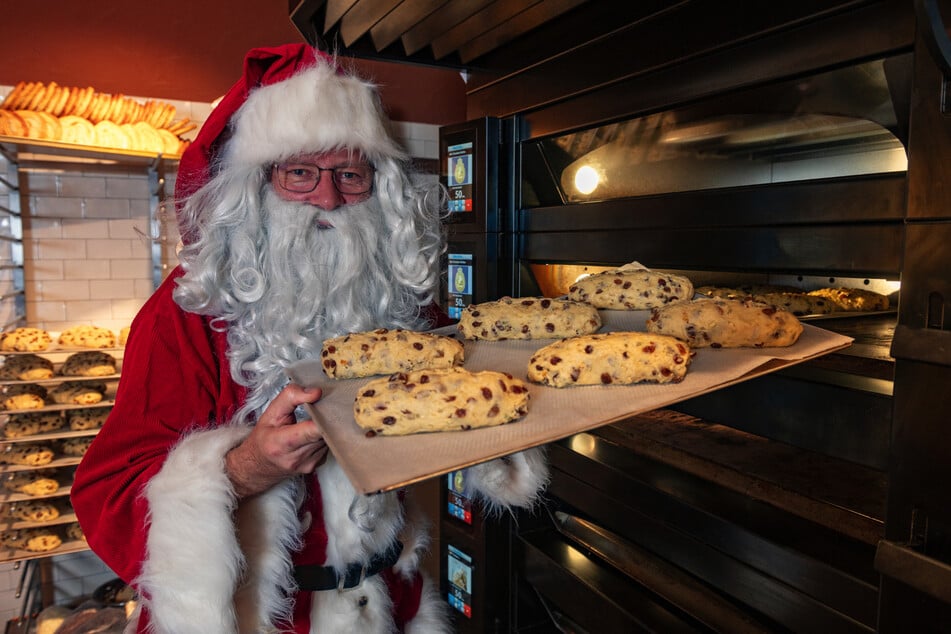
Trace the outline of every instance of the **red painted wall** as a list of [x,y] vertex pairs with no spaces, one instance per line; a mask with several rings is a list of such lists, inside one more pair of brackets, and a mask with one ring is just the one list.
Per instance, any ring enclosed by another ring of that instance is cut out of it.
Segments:
[[[253,47],[303,40],[288,18],[286,0],[167,0],[160,2],[133,0],[20,0],[5,2],[0,25],[0,85],[14,85],[20,81],[56,82],[66,86],[93,86],[97,91],[153,98],[211,102],[225,92],[240,74],[245,51]],[[357,69],[380,84],[384,101],[392,119],[442,125],[465,119],[465,86],[458,72],[419,66],[357,60]]]

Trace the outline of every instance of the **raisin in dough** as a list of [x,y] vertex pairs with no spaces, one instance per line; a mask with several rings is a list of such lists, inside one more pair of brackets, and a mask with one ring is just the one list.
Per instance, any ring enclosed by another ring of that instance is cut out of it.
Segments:
[[372,380],[361,389],[355,400],[354,413],[356,422],[369,435],[403,435],[424,432],[463,430],[499,425],[515,420],[527,413],[530,397],[527,385],[522,381],[504,373],[490,371],[472,372],[459,367],[443,370],[420,370]]
[[92,405],[101,402],[106,391],[106,387],[104,383],[96,382],[71,382],[67,381],[58,385],[49,391],[49,396],[55,403],[64,404]]
[[33,384],[16,384],[4,386],[2,392],[3,404],[6,409],[11,410],[39,409],[45,406],[45,399],[47,396],[47,392],[45,388],[39,385]]
[[7,351],[35,352],[47,350],[52,342],[52,338],[45,330],[29,327],[20,327],[9,332],[5,333],[0,341],[0,349]]
[[826,298],[833,302],[839,311],[883,311],[889,308],[890,302],[887,296],[865,289],[841,288],[824,288],[810,291],[810,295]]
[[795,344],[802,332],[803,326],[795,316],[774,306],[750,300],[699,299],[654,309],[646,324],[648,332],[670,335],[687,342],[692,347],[781,347]]
[[60,334],[58,341],[61,345],[69,347],[96,348],[110,348],[115,346],[115,335],[111,330],[92,325],[80,325],[68,328]]
[[113,356],[101,351],[85,351],[70,355],[60,368],[60,374],[66,376],[73,376],[92,377],[112,375],[116,373],[117,361]]
[[7,380],[18,380],[27,381],[47,379],[53,377],[53,363],[49,359],[33,354],[19,354],[17,355],[7,355],[2,366],[0,366],[0,378]]
[[593,306],[580,302],[539,297],[529,297],[519,298],[505,297],[496,301],[470,305],[463,310],[458,325],[459,332],[467,339],[480,340],[533,339],[556,339],[595,332],[602,326],[601,317]]
[[568,338],[541,348],[531,357],[526,371],[530,381],[558,388],[576,385],[627,385],[641,382],[674,383],[684,380],[691,358],[691,352],[686,344],[672,337],[636,332],[615,332]]
[[9,419],[3,426],[3,436],[12,439],[59,431],[65,427],[66,421],[58,411],[44,411],[42,412],[30,412],[19,414],[11,414]]
[[398,329],[378,329],[370,332],[355,333],[325,340],[322,347],[321,364],[325,373],[331,378],[346,379],[420,369],[441,369],[463,364],[464,350],[460,342],[450,337]]
[[694,293],[693,283],[684,276],[662,273],[646,270],[629,270],[627,271],[609,271],[585,277],[572,284],[569,288],[569,299],[588,303],[598,308],[618,310],[643,310],[691,299]]

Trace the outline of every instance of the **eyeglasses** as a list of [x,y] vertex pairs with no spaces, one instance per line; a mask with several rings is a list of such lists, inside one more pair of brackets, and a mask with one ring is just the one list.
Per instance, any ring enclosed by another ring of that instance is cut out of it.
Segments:
[[295,193],[309,193],[315,190],[320,181],[322,172],[331,172],[333,184],[340,194],[362,194],[368,192],[373,185],[374,169],[368,164],[351,165],[334,168],[321,168],[312,164],[289,162],[272,166],[277,175],[278,182],[283,189]]

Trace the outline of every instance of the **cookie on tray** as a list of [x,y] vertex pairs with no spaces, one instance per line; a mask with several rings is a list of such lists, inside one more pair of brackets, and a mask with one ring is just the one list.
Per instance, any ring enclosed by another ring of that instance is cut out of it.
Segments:
[[54,493],[61,487],[55,476],[55,469],[41,470],[15,472],[7,475],[0,483],[3,489],[9,492],[35,496],[49,495]]
[[81,457],[85,454],[95,437],[93,436],[84,436],[86,437],[69,438],[62,441],[61,446],[62,453],[67,456],[76,457]]
[[3,334],[0,340],[0,350],[5,351],[34,352],[47,350],[52,342],[52,338],[48,332],[42,329],[30,327],[20,327]]
[[47,391],[43,386],[35,384],[15,384],[4,386],[2,390],[2,402],[5,409],[12,410],[38,409],[44,407],[46,403]]
[[58,506],[52,502],[44,500],[31,500],[27,501],[17,502],[10,505],[7,512],[11,518],[31,522],[48,522],[59,518],[61,514]]
[[67,412],[66,419],[67,417],[69,429],[73,431],[82,431],[98,429],[102,427],[112,409],[112,406],[95,408],[71,410]]
[[58,340],[60,344],[66,347],[97,348],[110,348],[115,346],[116,340],[115,335],[111,330],[93,325],[81,325],[68,328],[61,333]]
[[54,387],[50,390],[48,395],[55,403],[62,404],[91,405],[96,404],[102,401],[106,390],[106,385],[100,382],[66,381]]
[[96,377],[116,374],[117,364],[116,358],[109,354],[101,351],[84,351],[70,355],[60,368],[60,374],[66,376]]
[[8,547],[33,552],[47,552],[57,549],[62,543],[62,539],[55,528],[33,528],[0,532],[0,543]]
[[12,465],[33,466],[37,467],[46,465],[53,461],[54,457],[54,453],[52,449],[49,445],[38,443],[16,443],[18,444],[8,444],[0,454],[0,463]]
[[66,419],[57,411],[38,411],[10,415],[8,420],[3,426],[3,437],[11,439],[22,438],[45,433],[52,433],[63,429],[66,425]]
[[53,363],[48,359],[32,353],[27,354],[7,355],[0,369],[0,379],[30,381],[47,379],[52,377],[54,373]]

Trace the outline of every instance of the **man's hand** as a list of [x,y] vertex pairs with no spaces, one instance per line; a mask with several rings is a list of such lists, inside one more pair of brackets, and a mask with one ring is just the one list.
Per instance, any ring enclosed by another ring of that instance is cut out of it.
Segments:
[[267,490],[283,480],[296,475],[311,473],[324,461],[328,450],[321,431],[315,422],[308,420],[295,422],[294,411],[299,404],[316,402],[322,396],[319,388],[306,389],[296,385],[289,385],[269,404],[246,439],[226,455],[226,472],[234,486],[236,494],[240,497],[250,496]]

